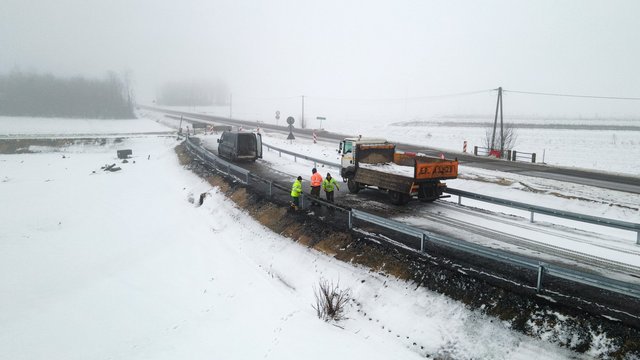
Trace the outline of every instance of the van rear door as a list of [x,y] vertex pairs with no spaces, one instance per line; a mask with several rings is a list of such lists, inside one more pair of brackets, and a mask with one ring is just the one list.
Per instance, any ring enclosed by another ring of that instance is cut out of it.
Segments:
[[261,135],[260,133],[256,133],[256,144],[257,156],[258,158],[262,158],[262,142]]

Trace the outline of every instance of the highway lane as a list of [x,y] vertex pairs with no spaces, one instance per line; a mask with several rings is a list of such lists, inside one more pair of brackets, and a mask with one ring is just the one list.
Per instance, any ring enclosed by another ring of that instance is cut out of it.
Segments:
[[[442,153],[448,158],[457,158],[461,165],[480,168],[488,170],[499,171],[549,179],[621,191],[640,195],[640,177],[580,169],[529,163],[508,161],[482,156],[475,156],[459,152],[452,152],[411,144],[397,143],[398,150],[424,153],[431,156],[438,156]],[[227,118],[223,117],[142,106],[146,109],[211,123],[236,125],[235,126],[259,127],[270,130],[288,133],[287,127]],[[319,140],[336,141],[336,148],[339,141],[350,136],[358,136],[351,134],[339,134],[319,130],[316,134]],[[314,130],[294,128],[294,135],[310,138]]]

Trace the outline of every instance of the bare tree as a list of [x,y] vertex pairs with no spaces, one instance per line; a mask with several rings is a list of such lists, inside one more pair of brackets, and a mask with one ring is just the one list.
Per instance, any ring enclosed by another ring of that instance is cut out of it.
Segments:
[[344,314],[345,308],[350,298],[350,289],[340,289],[339,284],[324,279],[320,279],[318,288],[314,288],[316,304],[312,306],[316,311],[319,318],[325,321],[333,320],[338,321],[344,319]]
[[517,132],[513,124],[509,123],[505,123],[501,132],[499,129],[496,132],[494,143],[492,149],[493,126],[487,127],[485,131],[485,136],[483,140],[483,144],[487,149],[492,150],[497,150],[502,151],[513,150],[516,144],[517,140]]

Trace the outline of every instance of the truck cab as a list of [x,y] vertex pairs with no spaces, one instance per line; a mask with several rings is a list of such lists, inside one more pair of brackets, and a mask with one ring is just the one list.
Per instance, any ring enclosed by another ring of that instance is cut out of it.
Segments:
[[356,194],[362,189],[375,188],[381,191],[387,192],[392,203],[396,205],[404,205],[414,197],[424,202],[430,202],[443,197],[443,192],[446,186],[441,180],[457,178],[458,168],[458,161],[426,156],[419,154],[400,151],[396,151],[396,145],[379,138],[346,138],[341,142],[338,151],[341,155],[341,175],[351,193]]
[[385,139],[379,138],[370,138],[354,137],[352,138],[345,138],[340,144],[338,151],[341,155],[341,176],[343,177],[343,181],[355,172],[356,165],[355,158],[355,154],[358,144],[390,144]]

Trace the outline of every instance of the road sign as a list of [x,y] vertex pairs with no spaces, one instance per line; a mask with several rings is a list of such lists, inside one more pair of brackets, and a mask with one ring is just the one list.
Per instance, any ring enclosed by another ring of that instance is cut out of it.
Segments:
[[280,119],[280,111],[276,111],[275,116],[276,120]]
[[322,121],[327,120],[325,119],[327,118],[323,117],[318,116],[318,117],[315,118],[320,122],[320,124],[319,128],[322,129]]
[[290,125],[293,125],[295,121],[295,119],[293,117],[289,116],[286,121],[288,121],[286,122]]

